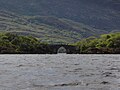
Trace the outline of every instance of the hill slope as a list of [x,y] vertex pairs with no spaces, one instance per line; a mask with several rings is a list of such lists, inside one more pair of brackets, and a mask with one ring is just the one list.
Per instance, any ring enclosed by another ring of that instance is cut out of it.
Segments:
[[63,42],[64,43],[72,43],[77,41],[83,38],[90,36],[96,36],[103,33],[107,33],[106,32],[98,29],[95,29],[87,25],[85,25],[81,23],[76,22],[68,19],[53,17],[54,16],[31,16],[19,15],[11,12],[5,11],[0,11],[0,31],[3,32],[9,32],[16,33],[22,35],[31,35],[38,38],[43,41],[46,41],[50,43],[54,42],[55,43]]
[[14,12],[25,15],[34,15],[49,16],[53,16],[61,18],[65,18],[73,20],[99,29],[103,29],[108,31],[119,30],[120,30],[120,0],[0,0],[0,9],[8,10]]

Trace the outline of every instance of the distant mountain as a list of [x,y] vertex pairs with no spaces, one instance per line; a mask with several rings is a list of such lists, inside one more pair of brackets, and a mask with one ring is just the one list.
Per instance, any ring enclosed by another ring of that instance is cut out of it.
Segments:
[[21,15],[6,11],[0,11],[0,32],[10,32],[15,33],[21,35],[30,35],[38,38],[44,42],[55,43],[72,43],[78,41],[82,38],[88,37],[91,36],[98,36],[100,34],[107,33],[106,31],[93,28],[87,25],[80,23],[67,19],[63,18],[59,18],[51,16],[29,16]]
[[20,14],[26,15],[30,15],[35,16],[33,15],[47,16],[51,16],[59,18],[63,18],[73,20],[73,21],[82,23],[98,29],[103,29],[107,31],[120,31],[120,0],[0,0],[0,9],[2,10],[6,10],[14,12]]

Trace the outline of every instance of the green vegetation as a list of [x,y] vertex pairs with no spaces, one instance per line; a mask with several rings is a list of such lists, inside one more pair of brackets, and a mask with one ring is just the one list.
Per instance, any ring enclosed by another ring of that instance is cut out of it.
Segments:
[[[95,37],[100,35],[100,34],[107,33],[109,33],[104,30],[101,30],[93,28],[87,25],[81,24],[83,23],[74,22],[74,21],[62,18],[59,18],[51,16],[30,16],[18,15],[14,13],[6,11],[0,11],[0,53],[50,53],[50,49],[49,44],[67,44],[76,42],[78,43],[73,44],[78,47],[77,48],[79,51],[79,53],[120,53],[120,33],[116,33],[101,35],[100,38],[97,38]],[[45,44],[42,42],[46,42],[49,43],[47,44]],[[88,38],[86,39],[80,40],[83,38]],[[96,36],[94,37],[88,37],[90,36]],[[76,41],[81,41],[79,42]]]
[[6,53],[4,54],[10,53],[8,54],[12,53],[10,54],[15,53],[17,54],[18,53],[24,54],[23,53],[25,54],[30,53],[28,54],[37,53],[43,54],[47,52],[48,54],[50,50],[47,44],[43,43],[40,42],[40,41],[35,38],[31,36],[19,36],[14,34],[8,33],[0,33],[0,53],[2,54]]
[[78,42],[75,44],[78,48],[80,53],[90,53],[88,54],[93,53],[120,53],[120,32],[116,33],[106,34],[100,36],[100,38],[92,37],[90,37],[86,39],[84,39],[79,42]]

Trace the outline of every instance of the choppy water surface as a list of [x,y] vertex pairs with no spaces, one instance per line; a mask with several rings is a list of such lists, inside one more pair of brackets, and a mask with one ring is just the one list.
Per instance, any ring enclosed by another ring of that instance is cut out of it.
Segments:
[[72,55],[62,54],[58,54],[56,55],[0,55],[0,90],[120,90],[120,55]]

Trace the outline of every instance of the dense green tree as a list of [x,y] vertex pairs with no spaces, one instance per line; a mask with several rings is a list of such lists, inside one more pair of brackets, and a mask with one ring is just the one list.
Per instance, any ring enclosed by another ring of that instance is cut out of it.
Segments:
[[90,53],[91,51],[91,54],[93,50],[94,53],[116,53],[116,52],[120,53],[119,49],[120,51],[120,33],[119,32],[117,33],[105,34],[100,36],[99,38],[94,38],[96,37],[93,38],[89,37],[91,38],[84,39],[79,42],[78,41],[75,45],[79,48],[81,54],[82,53]]
[[49,53],[50,49],[48,45],[44,43],[42,43],[37,39],[31,36],[19,36],[15,34],[7,33],[0,33],[0,53]]

